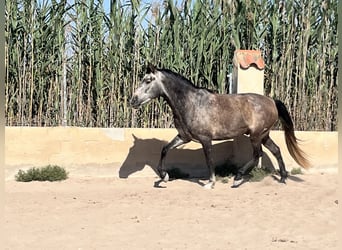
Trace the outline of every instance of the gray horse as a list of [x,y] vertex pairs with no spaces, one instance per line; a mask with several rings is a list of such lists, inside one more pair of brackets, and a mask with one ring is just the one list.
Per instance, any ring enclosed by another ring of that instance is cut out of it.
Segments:
[[163,147],[158,167],[158,172],[161,179],[165,181],[169,179],[167,172],[163,168],[166,154],[169,150],[191,141],[198,142],[202,144],[210,176],[209,182],[204,187],[213,188],[215,184],[215,171],[212,156],[212,140],[220,140],[231,139],[244,134],[249,136],[253,149],[253,158],[237,171],[232,187],[237,187],[243,183],[243,176],[258,164],[259,159],[262,155],[262,144],[274,155],[278,162],[281,177],[280,182],[285,183],[287,174],[280,150],[269,135],[271,129],[279,118],[285,132],[286,143],[290,154],[299,165],[307,169],[310,165],[303,152],[299,147],[294,132],[293,122],[285,106],[281,101],[257,94],[216,94],[206,89],[196,87],[186,78],[168,69],[158,69],[152,65],[148,65],[146,73],[132,97],[130,102],[133,108],[137,108],[155,98],[162,96],[171,107],[173,114],[175,126],[179,134],[169,143]]

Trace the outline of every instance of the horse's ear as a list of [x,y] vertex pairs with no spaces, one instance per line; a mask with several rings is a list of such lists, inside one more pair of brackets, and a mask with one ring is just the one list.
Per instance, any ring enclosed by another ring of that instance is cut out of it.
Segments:
[[154,73],[155,73],[156,69],[156,68],[153,64],[149,63],[148,62],[147,69],[147,73],[146,71],[147,74]]
[[135,141],[138,139],[132,132],[132,136],[134,140]]

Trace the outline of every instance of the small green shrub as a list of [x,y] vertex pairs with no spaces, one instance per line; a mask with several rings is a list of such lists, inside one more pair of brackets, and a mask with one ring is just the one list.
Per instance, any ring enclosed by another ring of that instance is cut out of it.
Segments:
[[229,183],[229,179],[234,176],[237,172],[238,167],[232,163],[228,161],[226,162],[224,162],[215,166],[215,173],[217,181],[221,181],[220,182],[225,184]]
[[216,180],[221,182],[221,183],[225,184],[229,183],[229,178],[231,177],[225,176],[226,177],[218,176],[216,174]]
[[300,168],[294,168],[291,170],[291,174],[294,175],[298,175],[303,174],[302,169]]
[[36,168],[34,167],[27,170],[28,171],[19,170],[16,176],[15,177],[16,181],[22,182],[39,181],[59,181],[67,179],[68,175],[68,174],[65,170],[65,169],[55,165],[48,165],[48,166],[40,168]]
[[250,177],[249,181],[254,182],[258,182],[264,179],[265,177],[270,175],[271,173],[271,172],[264,168],[255,167],[250,173]]

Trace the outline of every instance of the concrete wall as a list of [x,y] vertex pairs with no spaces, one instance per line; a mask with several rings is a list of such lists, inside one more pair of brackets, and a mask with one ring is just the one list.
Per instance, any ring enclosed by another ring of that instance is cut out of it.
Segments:
[[[33,127],[5,127],[5,171],[6,179],[12,179],[19,169],[24,169],[43,166],[49,164],[56,164],[65,168],[73,176],[89,176],[93,177],[110,176],[125,178],[133,176],[156,176],[154,171],[158,162],[162,146],[178,134],[175,129],[141,129],[58,127],[41,128]],[[297,137],[302,139],[302,149],[308,154],[313,165],[312,171],[337,171],[337,132],[296,132]],[[166,168],[178,167],[194,176],[203,176],[208,175],[202,150],[200,144],[192,142],[170,152],[166,160]],[[214,142],[214,160],[218,164],[228,160],[234,164],[242,164],[251,158],[251,150],[248,137],[242,137],[237,140]],[[285,145],[283,131],[271,131],[271,137],[280,146],[287,169],[298,167],[294,160],[290,157]],[[266,149],[262,164],[279,168],[271,154]]]

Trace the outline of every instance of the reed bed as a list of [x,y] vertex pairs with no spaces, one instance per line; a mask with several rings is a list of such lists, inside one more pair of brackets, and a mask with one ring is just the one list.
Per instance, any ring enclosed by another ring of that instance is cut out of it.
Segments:
[[220,93],[227,93],[229,88],[229,74],[232,69],[232,60],[235,49],[260,49],[266,62],[265,77],[265,94],[283,101],[288,106],[297,130],[337,130],[337,124],[337,1],[296,1],[237,0],[225,1],[188,0],[178,1],[167,0],[147,3],[138,0],[124,1],[115,1],[91,0],[58,1],[52,0],[18,0],[6,2],[6,59],[6,110],[6,125],[11,126],[61,126],[110,127],[132,127],[167,128],[173,126],[171,112],[162,99],[153,101],[139,110],[133,110],[129,105],[129,100],[142,75],[147,62],[152,62],[160,67],[169,68],[181,73],[199,86],[206,87]]

